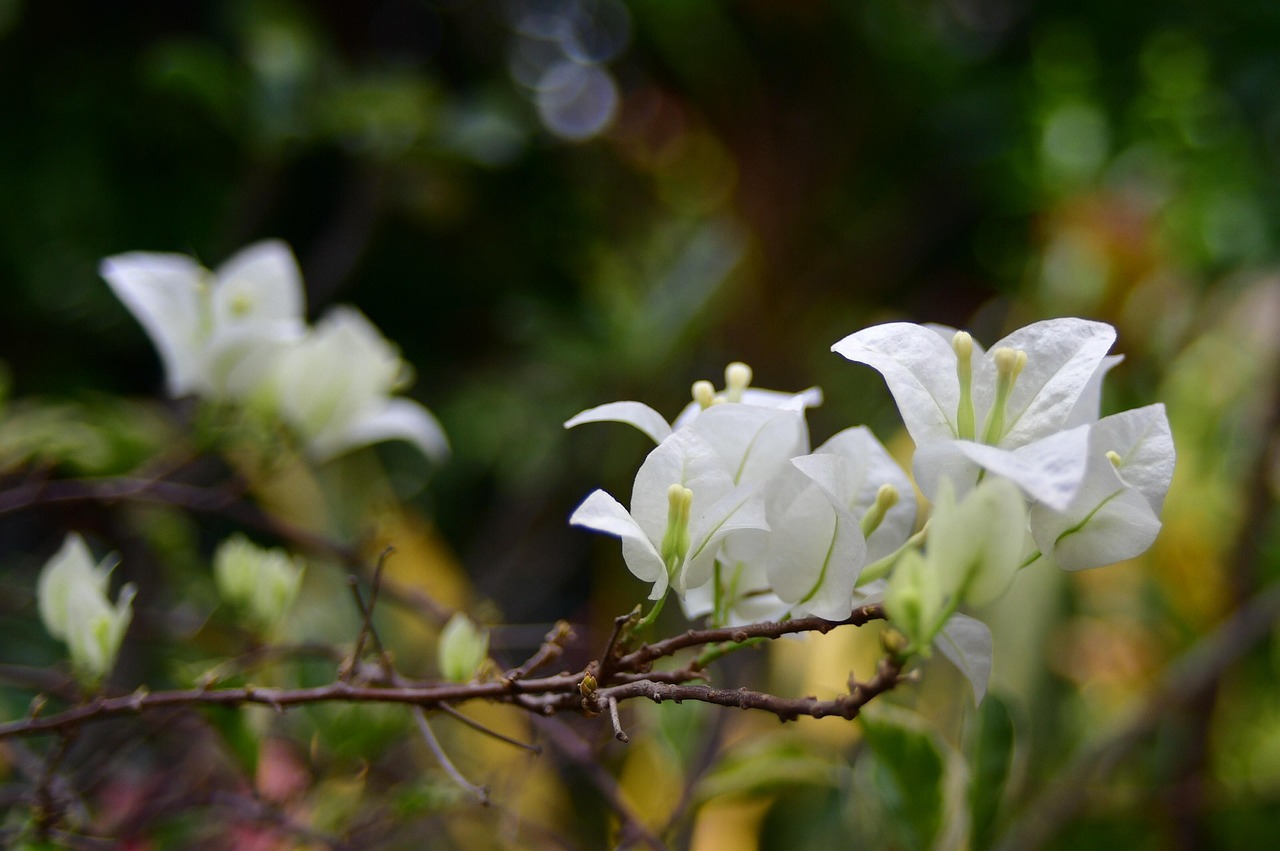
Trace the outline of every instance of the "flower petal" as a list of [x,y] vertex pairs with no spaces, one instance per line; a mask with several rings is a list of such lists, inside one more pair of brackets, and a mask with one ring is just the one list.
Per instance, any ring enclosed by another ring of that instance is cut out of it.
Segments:
[[437,461],[449,456],[448,440],[438,420],[423,405],[408,399],[394,398],[387,401],[382,409],[365,415],[353,422],[342,432],[330,431],[322,433],[308,445],[317,460],[327,460],[348,450],[387,440],[399,439],[414,444],[429,458]]
[[1051,512],[1037,505],[1031,512],[1031,529],[1041,552],[1060,567],[1067,570],[1078,570],[1104,566],[1135,557],[1148,549],[1159,533],[1162,524],[1139,489],[1121,487],[1112,493],[1096,498],[1102,492],[1102,487],[1090,488],[1078,505],[1068,512]]
[[589,495],[570,517],[569,523],[622,539],[624,558],[629,570],[642,581],[655,583],[649,599],[659,599],[665,594],[668,583],[667,571],[664,562],[653,543],[645,532],[620,503],[603,490],[596,490]]
[[1105,323],[1075,318],[1062,318],[1033,323],[1012,333],[991,347],[991,353],[1002,347],[1024,350],[1028,355],[1026,366],[1019,375],[1010,395],[1001,445],[1008,448],[1018,447],[1062,429],[1071,417],[1074,409],[1095,377],[1116,336],[1114,328]]
[[660,443],[672,433],[672,428],[658,412],[644,403],[633,401],[619,401],[601,405],[582,411],[564,423],[566,429],[586,423],[611,421],[627,423],[638,429],[650,437],[656,443]]
[[897,404],[906,427],[918,446],[928,442],[952,439],[958,435],[955,420],[959,402],[959,381],[956,373],[957,357],[950,344],[937,331],[911,323],[888,323],[867,328],[848,336],[833,345],[832,350],[851,360],[871,366],[882,374]]
[[203,351],[203,342],[208,331],[201,287],[206,271],[191,258],[183,255],[164,253],[132,252],[103,259],[99,269],[100,274],[149,335],[161,358],[165,372],[168,393],[175,397],[205,389]]
[[305,298],[301,274],[292,251],[283,241],[267,240],[246,247],[224,262],[216,271],[218,282],[213,293],[214,324],[221,330],[238,325],[285,321],[301,322],[305,313]]
[[854,584],[865,561],[867,548],[857,518],[822,488],[813,484],[802,493],[774,526],[770,536],[765,565],[770,585],[781,599],[793,604],[793,615],[812,614],[835,621],[847,617],[852,609]]
[[1176,458],[1176,452],[1164,404],[1157,403],[1104,418],[1094,426],[1091,436],[1091,451],[1115,451],[1120,457],[1119,476],[1127,484],[1141,491],[1156,514],[1161,512],[1167,492],[1171,484]]
[[898,491],[899,501],[887,511],[883,520],[867,540],[868,560],[877,559],[898,549],[910,535],[915,523],[916,505],[912,484],[904,471],[867,427],[861,426],[843,430],[830,438],[810,456],[827,455],[837,456],[842,463],[820,466],[799,457],[792,462],[847,508],[860,520],[875,503],[880,487],[888,483]]
[[970,682],[977,704],[981,703],[987,691],[992,667],[992,637],[989,629],[982,621],[956,612],[947,622],[934,641],[934,645]]
[[1089,426],[1080,426],[1066,431],[1057,432],[1012,451],[967,441],[955,441],[955,447],[969,459],[990,472],[1013,481],[1034,500],[1056,510],[1062,510],[1071,504],[1085,475],[1089,457]]
[[735,484],[761,483],[772,479],[793,456],[807,452],[807,431],[802,413],[795,411],[728,403],[709,407],[686,428],[705,440],[716,453]]

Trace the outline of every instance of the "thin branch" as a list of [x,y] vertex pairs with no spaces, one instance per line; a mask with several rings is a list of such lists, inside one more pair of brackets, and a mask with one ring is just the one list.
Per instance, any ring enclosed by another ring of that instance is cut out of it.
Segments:
[[571,625],[566,621],[560,619],[546,635],[538,651],[523,664],[517,668],[507,671],[504,676],[510,680],[519,680],[524,678],[534,671],[553,661],[563,653],[565,646],[575,638]]
[[434,734],[429,723],[424,710],[419,706],[414,708],[413,714],[420,733],[441,766],[450,777],[459,785],[471,794],[475,795],[480,803],[486,807],[489,803],[488,791],[485,787],[472,784],[466,779],[452,762]]
[[467,716],[447,704],[441,704],[434,708],[444,714],[479,732],[498,740],[519,748],[533,753],[538,756],[543,751],[539,745],[524,742],[513,738],[494,730]]
[[741,643],[756,637],[771,638],[802,632],[818,632],[824,634],[837,627],[845,625],[862,626],[872,621],[885,619],[883,607],[877,603],[856,608],[848,618],[838,622],[815,617],[800,618],[782,622],[770,622],[734,627],[698,630],[690,630],[683,634],[646,645],[618,660],[617,667],[621,670],[642,670],[644,665],[661,658],[672,655],[680,650],[714,643],[727,642]]

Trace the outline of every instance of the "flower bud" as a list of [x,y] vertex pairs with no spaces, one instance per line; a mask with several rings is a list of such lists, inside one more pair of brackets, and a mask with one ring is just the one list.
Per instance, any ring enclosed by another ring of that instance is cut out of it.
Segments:
[[438,662],[442,677],[453,682],[468,682],[474,678],[488,656],[489,631],[478,626],[462,612],[454,614],[441,632],[438,645]]
[[72,532],[66,538],[62,547],[44,566],[37,583],[37,603],[41,618],[50,634],[66,643],[74,674],[83,684],[93,686],[100,682],[113,667],[132,615],[131,605],[136,589],[131,584],[122,588],[115,605],[111,604],[106,596],[107,582],[113,565],[108,558],[95,565],[87,546],[78,534]]
[[258,629],[269,631],[275,628],[290,608],[300,588],[303,570],[301,562],[280,548],[270,549],[259,548],[242,535],[236,535],[223,542],[215,553],[213,566],[215,582],[223,599],[244,612]]

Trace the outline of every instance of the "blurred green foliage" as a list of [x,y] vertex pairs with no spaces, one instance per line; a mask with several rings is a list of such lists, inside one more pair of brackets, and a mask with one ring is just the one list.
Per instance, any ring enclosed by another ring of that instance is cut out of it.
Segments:
[[[304,265],[312,317],[339,300],[364,309],[418,370],[413,393],[441,416],[456,454],[437,470],[394,444],[313,475],[281,461],[254,483],[259,503],[284,517],[328,523],[350,542],[376,504],[409,502],[381,528],[450,605],[470,601],[511,629],[495,629],[493,653],[514,664],[559,616],[602,630],[638,596],[614,545],[568,529],[564,519],[592,486],[626,495],[645,440],[605,425],[564,434],[560,422],[589,404],[638,398],[674,415],[693,379],[717,377],[728,360],[750,361],[762,387],[824,387],[828,402],[811,417],[815,439],[863,421],[891,442],[898,421],[878,378],[829,354],[830,343],[867,323],[895,317],[968,326],[983,340],[1034,317],[1076,314],[1116,323],[1127,360],[1109,379],[1115,402],[1167,402],[1181,456],[1161,542],[1145,559],[1085,576],[1030,578],[994,613],[996,692],[977,715],[938,663],[925,674],[952,687],[900,694],[937,728],[912,737],[910,725],[833,734],[808,724],[782,739],[773,720],[682,716],[661,740],[688,761],[701,739],[729,742],[729,756],[710,771],[656,748],[609,756],[627,791],[688,781],[700,806],[675,827],[696,848],[845,847],[850,836],[884,847],[929,847],[963,807],[973,848],[990,847],[1089,746],[1104,748],[1175,660],[1280,574],[1275,443],[1280,321],[1280,6],[1244,0],[1199,4],[978,0],[632,0],[382,0],[371,4],[238,0],[169,4],[0,0],[0,351],[4,366],[0,469],[7,490],[34,479],[144,473],[146,461],[186,452],[182,403],[162,403],[159,364],[145,335],[95,274],[99,258],[126,250],[183,251],[213,265],[250,240],[275,235],[291,242]],[[1177,703],[1049,826],[1050,847],[1255,847],[1280,829],[1280,722],[1274,711],[1280,644],[1262,642],[1210,687]],[[4,504],[0,517],[5,660],[44,664],[54,653],[25,623],[34,573],[67,528],[83,528],[116,550],[154,612],[135,625],[135,660],[119,678],[190,681],[200,661],[160,659],[151,640],[179,635],[219,659],[245,638],[211,616],[207,557],[233,522],[65,503],[37,515]],[[314,773],[305,796],[331,831],[372,819],[439,826],[437,847],[500,847],[450,787],[387,755],[404,723],[361,710],[307,713],[267,763]],[[520,805],[586,848],[600,845],[608,828],[596,790],[543,758]],[[176,767],[216,788],[235,761],[262,771],[254,716],[219,718],[227,748],[200,732]],[[607,75],[618,98],[610,125],[584,140],[566,130],[587,95],[548,90],[547,73],[560,62]],[[158,848],[216,840],[190,799],[185,814],[151,834]],[[433,656],[432,639],[394,621],[383,625],[406,665]],[[147,795],[149,766],[139,758],[105,784],[121,801]],[[297,627],[303,637],[354,634],[352,615],[321,612]],[[950,752],[970,754],[970,797],[943,782]],[[314,603],[344,594],[336,571],[304,592]],[[467,732],[451,731],[481,769],[497,763]],[[353,507],[337,497],[352,482],[376,481]],[[841,682],[857,649],[842,648],[830,676]],[[389,773],[358,771],[361,759],[396,763]],[[389,848],[412,833],[373,831]],[[732,813],[741,831],[725,833],[716,813]],[[23,710],[20,697],[4,693],[7,717]],[[19,760],[0,753],[0,777]]]

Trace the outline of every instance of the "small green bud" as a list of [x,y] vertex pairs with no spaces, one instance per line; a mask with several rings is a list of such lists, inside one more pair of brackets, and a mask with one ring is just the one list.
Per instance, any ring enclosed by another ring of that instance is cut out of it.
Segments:
[[488,630],[478,626],[462,612],[453,615],[440,634],[437,657],[441,675],[451,682],[469,682],[474,678],[488,657],[489,637]]
[[215,553],[213,567],[215,583],[224,600],[247,614],[256,628],[266,631],[274,630],[292,605],[300,587],[303,573],[303,564],[282,549],[266,549],[256,546],[243,535],[237,534],[223,542]]

